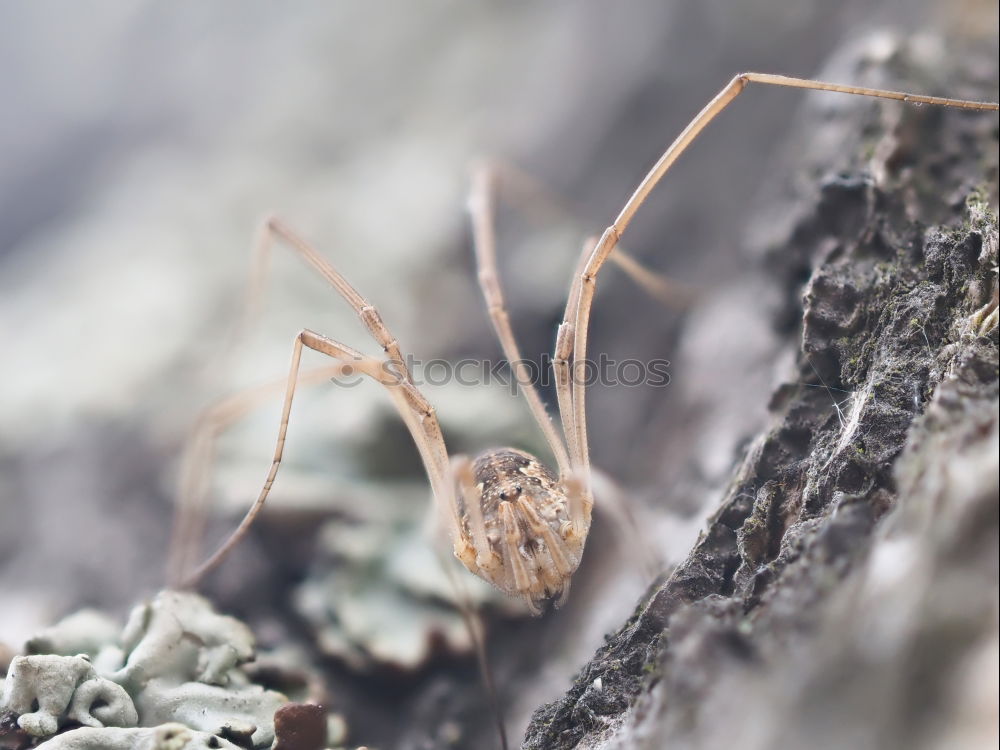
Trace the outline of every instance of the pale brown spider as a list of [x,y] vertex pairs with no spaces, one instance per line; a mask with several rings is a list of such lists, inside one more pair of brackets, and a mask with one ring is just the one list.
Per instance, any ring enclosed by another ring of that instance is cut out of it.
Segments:
[[[553,424],[538,393],[525,370],[509,321],[497,272],[492,209],[493,176],[488,168],[475,171],[469,206],[472,215],[478,276],[495,332],[556,462],[555,472],[533,456],[513,448],[490,449],[472,460],[462,455],[450,459],[434,408],[415,386],[398,343],[375,309],[334,267],[280,220],[270,219],[265,224],[257,246],[257,265],[261,267],[274,237],[296,250],[352,307],[385,353],[381,359],[371,358],[339,342],[305,329],[295,339],[274,458],[259,496],[234,533],[218,551],[185,580],[191,584],[217,564],[244,535],[262,507],[272,487],[281,459],[304,346],[338,360],[335,366],[317,372],[320,376],[351,371],[360,371],[385,387],[417,446],[430,481],[437,510],[458,558],[468,569],[511,596],[520,597],[535,614],[547,598],[566,598],[571,577],[580,563],[591,520],[593,506],[583,378],[570,376],[574,365],[586,362],[588,326],[598,272],[614,251],[637,210],[674,162],[714,118],[751,83],[840,92],[916,103],[995,111],[998,104],[956,100],[747,72],[737,76],[705,106],[662,155],[597,242],[586,245],[577,264],[562,321],[557,332],[553,361],[561,431]],[[623,260],[622,267],[641,277],[631,261]],[[227,419],[216,416],[216,427]]]

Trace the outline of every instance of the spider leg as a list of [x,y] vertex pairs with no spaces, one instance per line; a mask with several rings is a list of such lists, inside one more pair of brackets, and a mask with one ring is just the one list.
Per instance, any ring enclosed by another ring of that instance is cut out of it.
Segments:
[[[491,578],[495,577],[500,562],[493,555],[487,534],[479,494],[476,490],[472,462],[468,456],[456,456],[452,463],[452,473],[460,491],[464,504],[472,542],[472,550],[462,550],[457,552],[458,557],[471,569],[470,562],[477,568],[488,571]],[[459,544],[456,540],[456,551]]]
[[[736,76],[701,110],[664,152],[627,201],[615,220],[604,232],[593,250],[584,252],[585,262],[579,276],[572,284],[580,284],[578,307],[576,311],[572,353],[575,361],[586,362],[589,317],[595,291],[596,275],[617,245],[637,210],[677,159],[715,117],[719,114],[752,82],[785,87],[819,90],[896,100],[905,102],[971,109],[997,111],[997,103],[977,102],[911,94],[863,87],[849,86],[777,75],[754,73],[744,73]],[[588,445],[585,404],[585,390],[578,376],[573,383],[573,402],[575,429],[581,455],[588,462]]]
[[308,243],[278,218],[271,217],[265,221],[263,231],[265,240],[260,243],[257,251],[261,257],[269,252],[270,238],[278,237],[297,253],[320,275],[327,280],[355,311],[374,339],[382,348],[390,362],[399,369],[404,379],[412,384],[412,378],[407,368],[396,338],[388,330],[376,308],[365,299],[328,260],[321,255]]
[[[523,213],[532,215],[536,220],[545,224],[564,222],[582,223],[568,204],[553,190],[529,173],[507,160],[493,158],[479,159],[473,167],[473,193],[478,181],[486,182],[491,189],[487,196],[493,203],[497,193]],[[628,277],[648,294],[669,309],[683,309],[692,302],[696,292],[693,288],[650,270],[619,245],[609,257]]]
[[667,308],[673,310],[684,310],[692,304],[698,295],[697,289],[650,270],[644,266],[631,255],[624,252],[619,248],[609,255],[609,260],[616,265],[637,285],[641,288],[651,297]]
[[401,380],[396,372],[383,361],[368,357],[342,344],[309,330],[303,330],[294,339],[292,359],[287,378],[280,424],[271,465],[257,499],[249,509],[237,528],[212,556],[182,580],[182,586],[192,586],[223,560],[233,547],[241,541],[260,512],[269,494],[282,459],[290,413],[297,384],[303,346],[338,360],[346,366],[342,370],[346,375],[348,369],[363,373],[385,386],[417,446],[431,482],[434,497],[453,534],[458,533],[460,526],[446,465],[441,464],[440,455],[447,455],[434,411],[412,383]]
[[[356,312],[374,340],[382,347],[385,356],[380,369],[393,375],[401,389],[393,394],[404,394],[418,424],[414,426],[407,422],[413,433],[423,435],[418,444],[438,503],[453,505],[454,490],[453,483],[448,480],[449,458],[441,429],[433,408],[416,387],[396,338],[389,330],[375,307],[353,287],[339,271],[307,242],[276,217],[272,217],[265,221],[263,231],[265,238],[278,237],[297,253],[318,273],[331,284],[334,288]],[[268,253],[269,241],[260,243],[258,253]],[[453,508],[448,515],[455,514]]]
[[[581,465],[579,451],[574,448],[576,441],[575,428],[571,417],[573,410],[564,387],[561,391],[558,384],[568,382],[571,339],[566,338],[572,323],[567,324],[554,363],[564,439],[559,438],[524,364],[511,327],[499,279],[496,258],[496,236],[494,212],[498,186],[509,187],[510,196],[517,199],[518,209],[541,215],[544,220],[551,220],[552,215],[565,217],[571,213],[561,200],[537,180],[509,163],[492,159],[478,161],[473,167],[468,203],[472,221],[474,246],[480,284],[494,330],[532,412],[554,455],[561,476],[568,476],[571,467]],[[610,257],[639,286],[666,306],[676,309],[687,305],[694,295],[691,289],[652,272],[618,246]],[[574,320],[579,291],[575,284],[569,301],[575,312],[563,322]],[[582,273],[582,258],[573,278]]]
[[[216,442],[220,434],[251,411],[280,393],[286,382],[285,377],[231,395],[204,409],[198,418],[187,441],[182,459],[178,494],[176,498],[172,533],[168,549],[168,581],[178,581],[196,558],[204,527],[205,514],[203,510],[209,475],[214,458]],[[318,367],[299,374],[299,385],[319,383],[341,375],[352,366],[340,362],[336,365]]]
[[[259,305],[273,241],[277,239],[301,256],[312,269],[328,281],[355,311],[372,337],[382,347],[385,357],[379,360],[367,357],[349,347],[305,329],[295,339],[291,366],[286,381],[285,399],[274,456],[260,494],[235,532],[215,554],[186,580],[190,583],[197,580],[218,563],[243,536],[259,512],[269,493],[280,464],[291,405],[295,391],[303,346],[331,356],[376,380],[386,387],[417,446],[429,478],[441,521],[456,544],[463,540],[455,497],[455,483],[450,471],[448,454],[435,410],[415,386],[397,341],[382,320],[377,310],[324,258],[307,242],[276,217],[270,217],[261,224],[254,245],[251,276],[244,307],[241,331],[252,320]],[[202,450],[203,454],[210,459],[212,452]]]
[[560,581],[567,580],[575,570],[579,562],[579,558],[571,552],[565,541],[540,517],[536,509],[525,497],[521,496],[515,502],[527,528],[535,539],[542,539],[545,544],[544,552],[536,556],[542,567],[547,569],[550,578],[554,578]]
[[583,373],[577,373],[575,367],[571,370],[571,363],[573,355],[574,333],[580,296],[580,283],[582,259],[587,257],[595,242],[594,238],[588,238],[584,244],[584,250],[574,273],[562,322],[558,327],[553,357],[553,369],[556,381],[557,399],[564,431],[570,448],[571,463],[576,471],[587,472],[589,465],[589,458],[586,451],[586,446],[580,442],[575,416],[573,384],[575,380],[583,377]]
[[496,254],[496,236],[494,222],[494,182],[492,174],[487,169],[475,169],[468,204],[472,221],[475,256],[478,268],[478,279],[494,330],[523,395],[556,460],[560,476],[567,476],[571,468],[570,459],[566,447],[552,423],[527,367],[522,358],[511,327],[497,271]]
[[540,592],[532,588],[532,577],[528,569],[526,559],[521,555],[520,550],[525,541],[523,533],[512,506],[509,502],[501,502],[498,508],[498,512],[501,522],[503,536],[501,546],[506,569],[511,576],[517,590],[523,593],[522,598],[532,614],[537,615],[541,614],[541,609],[535,602],[541,598]]

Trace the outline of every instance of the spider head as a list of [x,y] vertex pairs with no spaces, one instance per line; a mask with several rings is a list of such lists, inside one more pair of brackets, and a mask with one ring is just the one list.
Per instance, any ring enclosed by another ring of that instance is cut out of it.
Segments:
[[477,548],[469,514],[461,492],[459,500],[464,537],[456,547],[456,554],[467,568],[509,595],[523,598],[535,614],[541,613],[540,603],[555,596],[561,604],[568,592],[570,580],[580,561],[590,519],[581,533],[576,532],[570,516],[568,489],[541,461],[526,453],[510,448],[491,450],[477,457],[472,466],[473,494],[477,496],[485,529],[486,549]]

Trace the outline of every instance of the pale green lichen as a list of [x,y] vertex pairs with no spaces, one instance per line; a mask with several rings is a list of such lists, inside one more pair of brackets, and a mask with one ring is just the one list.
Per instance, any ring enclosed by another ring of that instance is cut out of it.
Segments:
[[[94,664],[98,672],[102,672],[101,663],[104,658],[111,662],[123,660],[120,647],[116,646],[121,628],[120,623],[104,613],[91,609],[83,609],[68,616],[59,622],[39,632],[26,643],[27,654],[86,654]],[[107,657],[101,656],[110,650]]]
[[[387,665],[404,670],[417,670],[431,658],[435,649],[443,647],[453,653],[466,653],[472,650],[469,632],[454,601],[453,582],[419,524],[380,522],[368,518],[364,524],[348,525],[338,520],[325,526],[318,537],[319,549],[308,577],[297,588],[293,598],[294,606],[314,631],[316,642],[322,652],[345,663],[359,672]],[[509,614],[524,613],[523,606],[515,600],[507,599],[483,581],[472,577],[462,580],[464,595],[474,607],[486,604]],[[444,565],[455,565],[454,575],[465,576],[455,561],[444,558]]]
[[[38,747],[45,750],[95,748],[146,748],[191,750],[198,747],[235,747],[221,737],[243,737],[259,748],[269,747],[275,739],[273,713],[289,699],[281,693],[254,684],[241,666],[255,657],[254,636],[248,627],[234,618],[217,614],[207,600],[195,594],[166,590],[133,610],[120,637],[110,628],[107,619],[93,613],[76,613],[28,641],[29,655],[14,657],[4,682],[0,710],[13,714],[20,729],[44,741]],[[59,730],[76,722],[84,727],[58,734]]]
[[176,682],[198,682],[213,685],[227,685],[236,668],[254,657],[254,638],[249,628],[234,618],[217,614],[205,598],[190,593],[164,590],[151,601],[134,608],[124,629],[121,640],[126,655],[125,664],[114,676],[116,681],[126,686],[143,687],[152,678],[161,678]]
[[194,731],[181,724],[172,723],[150,728],[120,729],[109,728],[97,729],[84,727],[66,732],[51,739],[41,745],[44,750],[209,750],[239,750],[239,746],[210,733]]
[[11,663],[4,686],[0,707],[17,715],[18,727],[35,737],[46,737],[55,733],[63,721],[74,721],[89,727],[131,727],[137,724],[138,716],[132,700],[122,687],[98,675],[87,656],[33,655],[15,657]]

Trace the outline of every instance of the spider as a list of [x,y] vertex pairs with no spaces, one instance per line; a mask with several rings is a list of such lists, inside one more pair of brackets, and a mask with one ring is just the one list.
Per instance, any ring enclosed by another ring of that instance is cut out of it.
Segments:
[[[646,276],[617,246],[638,209],[681,154],[716,116],[752,83],[833,92],[932,105],[995,111],[998,104],[927,96],[759,73],[736,75],[690,122],[653,166],[597,241],[587,241],[576,265],[563,316],[557,330],[553,358],[559,423],[554,423],[528,374],[512,330],[497,270],[493,209],[494,174],[483,166],[474,171],[469,202],[479,283],[495,333],[555,461],[554,469],[524,451],[509,447],[488,450],[473,458],[449,454],[435,410],[414,383],[400,345],[375,308],[333,265],[279,218],[265,221],[255,248],[255,267],[262,268],[275,239],[288,246],[328,282],[354,310],[385,355],[371,358],[341,342],[307,329],[296,335],[287,378],[281,420],[272,462],[258,497],[227,541],[192,573],[181,575],[182,585],[192,585],[221,561],[245,534],[261,510],[274,483],[281,460],[304,347],[322,353],[337,361],[333,366],[300,374],[302,379],[326,378],[333,374],[360,373],[383,385],[417,446],[431,486],[437,514],[462,565],[508,595],[522,599],[533,613],[539,614],[548,599],[560,604],[568,596],[570,581],[580,563],[590,527],[594,503],[586,416],[585,385],[576,368],[586,366],[589,322],[599,270],[612,258],[639,281]],[[267,392],[266,388],[220,407],[208,420],[215,430]]]

